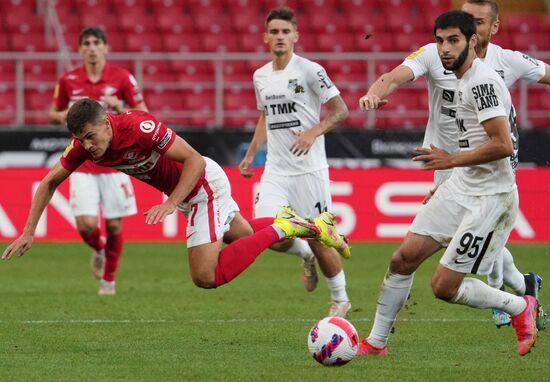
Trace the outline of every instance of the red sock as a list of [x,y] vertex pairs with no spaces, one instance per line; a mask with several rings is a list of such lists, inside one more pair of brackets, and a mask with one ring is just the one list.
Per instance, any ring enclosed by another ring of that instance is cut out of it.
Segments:
[[105,247],[105,265],[104,269],[103,280],[108,281],[114,281],[116,272],[118,267],[119,260],[121,255],[123,244],[123,238],[122,233],[118,233],[120,234],[108,235],[107,240]]
[[217,266],[215,272],[215,287],[218,287],[231,281],[252,264],[258,255],[272,244],[279,241],[279,235],[275,229],[270,226],[268,226],[250,236],[244,237],[237,240],[227,246],[220,252]]
[[87,244],[94,249],[94,250],[99,251],[105,248],[105,241],[103,237],[102,239],[101,232],[98,226],[87,238],[84,238],[85,243]]
[[264,217],[260,218],[257,218],[249,220],[249,223],[252,227],[254,232],[257,232],[264,228],[273,224],[274,220],[274,218],[268,217]]

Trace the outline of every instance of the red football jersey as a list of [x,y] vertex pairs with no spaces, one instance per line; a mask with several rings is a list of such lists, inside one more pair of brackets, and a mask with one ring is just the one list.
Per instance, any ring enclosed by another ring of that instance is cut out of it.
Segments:
[[[179,180],[183,167],[182,163],[176,162],[166,158],[163,154],[170,148],[176,138],[176,134],[150,114],[142,111],[134,110],[118,115],[108,114],[112,129],[113,135],[110,146],[101,159],[94,160],[90,153],[86,151],[77,139],[72,140],[60,160],[63,167],[70,171],[74,171],[86,160],[93,161],[96,165],[114,168],[149,184],[168,195],[173,191]],[[204,180],[204,173],[193,191],[187,198],[192,197],[196,192]]]
[[[106,63],[100,80],[94,83],[88,77],[84,65],[78,68],[67,72],[60,78],[55,88],[52,102],[56,106],[58,110],[64,110],[69,107],[78,100],[84,98],[91,98],[103,104],[100,99],[103,96],[115,96],[126,104],[131,109],[144,100],[136,80],[127,70]],[[88,173],[108,173],[114,171],[107,168],[101,168],[87,161],[76,171]]]

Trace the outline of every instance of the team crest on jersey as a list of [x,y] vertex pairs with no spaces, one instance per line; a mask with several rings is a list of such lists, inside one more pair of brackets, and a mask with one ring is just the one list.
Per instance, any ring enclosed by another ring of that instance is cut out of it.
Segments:
[[289,79],[289,81],[287,87],[296,94],[301,93],[305,93],[304,87],[302,85],[298,84],[298,79]]
[[155,125],[154,121],[150,120],[145,120],[147,121],[142,121],[139,126],[141,131],[142,131],[145,133],[150,133],[155,129]]
[[124,159],[127,160],[131,161],[137,158],[138,154],[137,152],[125,152],[123,156]]
[[502,70],[495,70],[500,77],[504,80],[504,71]]

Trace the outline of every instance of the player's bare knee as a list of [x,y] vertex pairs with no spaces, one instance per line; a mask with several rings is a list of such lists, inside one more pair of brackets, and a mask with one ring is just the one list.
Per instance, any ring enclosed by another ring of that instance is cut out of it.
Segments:
[[405,275],[411,274],[415,272],[417,267],[415,263],[410,262],[407,257],[403,250],[399,249],[392,255],[390,262],[390,272]]
[[457,293],[456,289],[450,288],[446,285],[435,278],[433,278],[432,281],[432,290],[435,297],[444,301],[448,302],[452,300],[456,294]]
[[202,274],[193,274],[191,277],[194,284],[198,287],[204,289],[211,289],[216,287],[214,277],[215,276],[204,273]]

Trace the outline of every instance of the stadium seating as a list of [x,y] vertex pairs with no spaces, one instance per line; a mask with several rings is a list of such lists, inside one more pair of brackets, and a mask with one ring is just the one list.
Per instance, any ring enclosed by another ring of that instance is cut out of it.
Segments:
[[[262,35],[267,10],[284,4],[297,10],[300,37],[295,49],[297,53],[331,52],[410,52],[431,41],[431,29],[436,16],[453,7],[450,0],[188,0],[54,0],[66,43],[71,51],[77,51],[77,34],[84,26],[99,25],[107,31],[110,52],[267,52]],[[137,77],[146,87],[146,98],[151,97],[152,110],[159,109],[174,122],[189,123],[200,121],[207,124],[214,123],[213,114],[206,115],[214,109],[213,86],[215,79],[215,64],[207,61],[168,60],[164,62],[144,60]],[[36,1],[0,0],[0,51],[25,52],[50,52],[57,49],[57,41],[47,44],[44,17]],[[504,14],[501,30],[492,38],[493,42],[508,48],[531,52],[550,50],[550,14]],[[251,82],[253,71],[265,64],[266,60],[226,61],[223,66],[226,123],[236,126],[240,123],[249,123],[256,118],[254,100],[251,110],[234,107],[237,100],[253,97]],[[366,61],[343,61],[338,59],[320,61],[349,104],[355,107],[358,98],[366,90],[368,69]],[[405,114],[412,110],[427,110],[427,95],[422,83],[417,80],[414,90],[400,92],[399,101],[388,105],[387,110],[398,110],[397,114],[390,116],[382,114],[377,116],[377,126],[395,123],[407,125],[416,120]],[[47,97],[35,87],[41,84],[51,87],[59,75],[57,65],[48,62],[30,61],[24,64],[24,74],[29,86],[25,94],[32,98],[27,104],[32,116],[41,101]],[[2,97],[13,90],[15,66],[13,62],[0,61],[0,84],[5,87]],[[401,58],[397,60],[374,60],[374,75],[378,76],[401,63]],[[366,122],[365,114],[354,111],[346,123],[361,128]],[[529,94],[531,108],[541,107],[542,91]],[[136,67],[131,59],[116,63],[135,73]],[[13,111],[0,110],[0,124]],[[181,114],[174,112],[176,107],[183,107]],[[193,113],[198,101],[203,106]],[[173,93],[183,93],[177,101]],[[234,86],[242,86],[240,94]],[[251,120],[247,113],[255,115]]]

